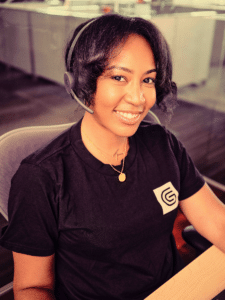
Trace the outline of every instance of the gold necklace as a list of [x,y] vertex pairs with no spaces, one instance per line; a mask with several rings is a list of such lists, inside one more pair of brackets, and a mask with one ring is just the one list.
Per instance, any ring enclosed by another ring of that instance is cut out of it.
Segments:
[[[124,172],[123,174],[125,161],[126,150],[127,142],[126,140],[125,147],[125,153],[122,164],[122,168],[121,171],[119,171],[115,168],[109,163],[109,164],[112,168],[114,170],[119,173],[119,174],[118,178],[120,182],[124,182],[126,179],[126,175]],[[87,133],[83,132],[86,137],[89,141],[100,153],[104,158],[104,159],[108,160],[107,159],[102,152],[89,138],[86,134]]]

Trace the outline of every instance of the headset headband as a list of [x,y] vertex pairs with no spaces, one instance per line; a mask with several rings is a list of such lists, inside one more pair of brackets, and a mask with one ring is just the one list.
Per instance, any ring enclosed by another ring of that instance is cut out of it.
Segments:
[[[72,88],[73,84],[73,74],[69,72],[65,72],[64,75],[64,80],[65,86],[67,93],[69,93],[73,99],[74,99],[87,111],[92,114],[93,114],[93,110],[92,110],[81,101],[74,92]],[[89,25],[95,21],[95,19],[86,24],[78,33],[72,43],[69,50],[69,53],[68,53],[66,65],[68,70],[70,70],[70,64],[73,51],[74,48],[79,38],[82,33]]]
[[69,52],[67,58],[67,69],[70,69],[70,66],[69,66],[71,59],[73,51],[74,48],[79,38],[82,33],[89,25],[95,21],[95,19],[91,21],[86,24],[78,33],[72,43],[70,47]]

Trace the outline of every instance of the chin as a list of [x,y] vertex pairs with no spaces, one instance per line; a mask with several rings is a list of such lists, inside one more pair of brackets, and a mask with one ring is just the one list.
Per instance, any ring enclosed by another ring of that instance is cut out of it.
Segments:
[[131,137],[132,136],[135,134],[139,127],[140,123],[139,124],[131,125],[127,125],[120,127],[120,129],[118,131],[118,135],[121,136]]

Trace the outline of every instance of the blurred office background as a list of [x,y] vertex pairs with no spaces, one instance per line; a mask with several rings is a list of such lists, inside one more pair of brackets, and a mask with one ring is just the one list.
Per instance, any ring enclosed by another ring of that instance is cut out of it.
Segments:
[[[19,127],[57,124],[74,122],[81,118],[83,111],[70,97],[66,92],[63,85],[64,61],[64,51],[66,43],[75,27],[87,19],[106,13],[113,12],[131,16],[140,16],[150,20],[156,24],[164,34],[171,48],[174,68],[173,78],[178,87],[178,105],[170,122],[164,114],[155,107],[153,109],[160,119],[183,143],[202,174],[215,182],[223,189],[225,185],[225,83],[225,0],[159,0],[155,1],[111,0],[48,0],[42,1],[0,0],[0,135]],[[6,274],[4,283],[0,282],[0,286],[7,283],[8,279]]]
[[[75,121],[82,116],[82,112],[66,93],[63,86],[64,60],[64,52],[65,46],[75,27],[87,19],[106,13],[113,12],[132,16],[137,15],[150,20],[156,24],[164,34],[171,48],[174,69],[173,78],[177,84],[179,104],[170,123],[166,126],[172,130],[185,145],[200,171],[206,176],[220,183],[225,185],[225,97],[224,93],[225,27],[225,0],[175,0],[171,1],[131,0],[47,0],[43,1],[9,0],[0,0],[0,134],[22,126],[55,124]],[[165,116],[160,112],[156,112],[164,124]]]
[[[0,130],[0,134],[21,126],[55,124],[75,121],[81,116],[82,112],[66,93],[63,86],[64,60],[64,53],[65,45],[75,27],[89,18],[106,13],[114,12],[132,16],[137,15],[150,20],[156,24],[164,34],[171,48],[174,70],[173,79],[177,83],[179,104],[168,128],[175,132],[187,148],[197,166],[204,175],[225,185],[225,143],[224,132],[225,124],[224,71],[225,49],[225,0],[157,0],[88,0],[84,1],[76,0],[42,0],[36,1],[28,0],[0,0]],[[163,124],[165,117],[159,112]]]

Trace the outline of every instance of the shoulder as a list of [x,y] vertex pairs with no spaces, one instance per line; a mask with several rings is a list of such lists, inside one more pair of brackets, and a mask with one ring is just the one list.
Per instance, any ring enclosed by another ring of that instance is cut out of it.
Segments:
[[63,173],[71,163],[74,159],[75,152],[72,145],[74,139],[76,139],[77,123],[50,141],[44,146],[28,156],[24,159],[22,161],[16,173],[23,174],[23,178],[31,177],[35,177],[37,180],[41,179],[46,181],[46,177],[50,178],[52,182],[58,182],[59,178],[61,178]]
[[196,193],[204,184],[204,180],[199,172],[196,168],[193,162],[186,149],[180,141],[176,138],[174,134],[161,125],[147,124],[143,122],[138,130],[136,139],[140,149],[140,147],[147,149],[158,163],[162,176],[166,177],[168,174],[168,179],[166,180],[173,182],[172,178],[175,174],[177,179],[179,177],[179,185],[176,185],[179,192],[179,200],[185,199]]
[[151,147],[156,146],[167,144],[171,146],[170,147],[174,148],[177,144],[181,144],[180,143],[172,132],[167,129],[163,126],[159,124],[152,124],[148,122],[143,121],[140,125],[138,131],[136,132],[136,136],[137,138],[142,140],[144,143],[151,144]]
[[178,140],[174,133],[169,130],[165,127],[159,124],[151,124],[146,122],[142,122],[136,134],[136,140],[139,145],[141,144],[145,145],[150,152],[158,157],[167,157],[167,159],[171,158],[174,162],[174,158],[179,164],[183,160],[184,156],[188,156],[186,149],[182,143]]
[[40,148],[31,154],[22,161],[22,164],[25,163],[36,165],[42,165],[48,161],[57,157],[61,155],[67,151],[71,144],[71,132],[72,128],[77,125],[73,125],[73,126],[63,132],[52,140],[51,140],[44,146]]
[[19,175],[13,177],[18,179],[18,176],[20,175],[28,181],[28,177],[35,182],[38,181],[45,182],[47,177],[54,184],[58,184],[62,181],[65,171],[71,169],[71,164],[76,165],[78,158],[74,146],[75,143],[81,138],[80,133],[80,122],[78,122],[49,142],[44,146],[23,159],[15,175],[19,173]]

